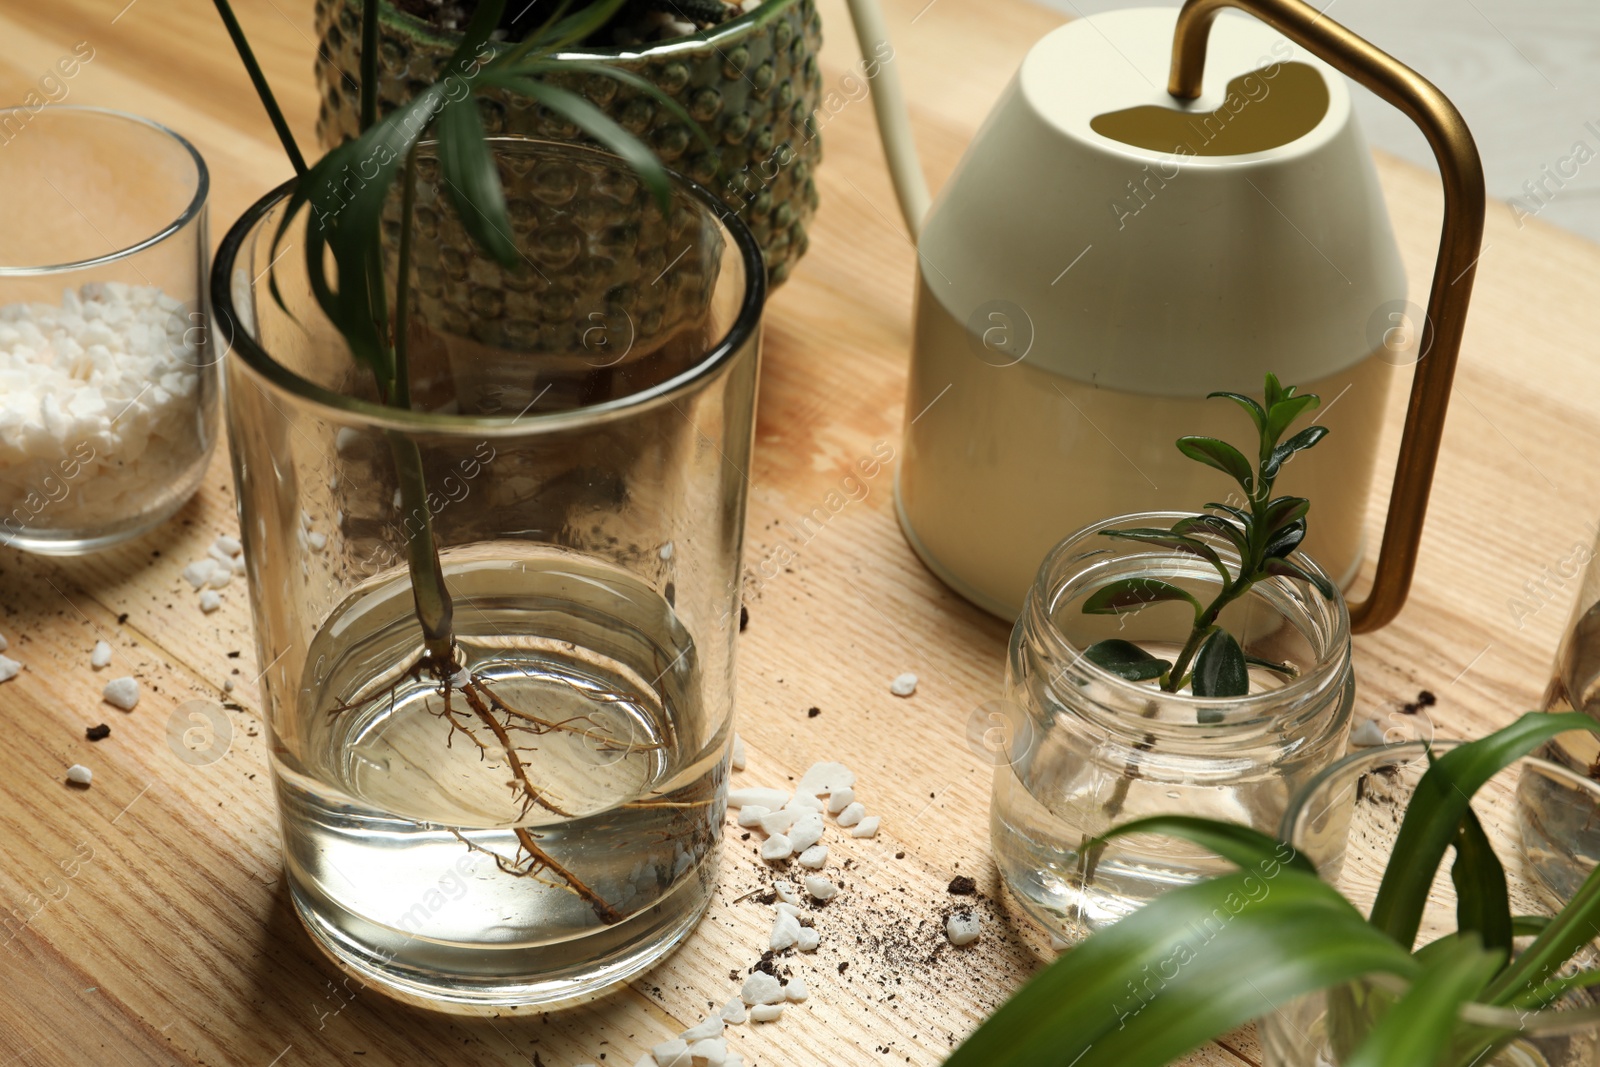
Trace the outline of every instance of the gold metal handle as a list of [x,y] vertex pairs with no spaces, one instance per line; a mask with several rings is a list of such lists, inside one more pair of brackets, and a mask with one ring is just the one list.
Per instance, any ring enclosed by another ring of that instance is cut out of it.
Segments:
[[1168,93],[1184,101],[1199,97],[1210,28],[1220,10],[1231,6],[1252,14],[1398,108],[1423,130],[1437,159],[1444,188],[1444,221],[1405,424],[1373,587],[1366,600],[1349,606],[1353,632],[1375,631],[1393,620],[1405,602],[1411,585],[1484,228],[1485,190],[1481,163],[1474,141],[1460,113],[1438,88],[1407,66],[1299,0],[1187,0],[1177,19]]

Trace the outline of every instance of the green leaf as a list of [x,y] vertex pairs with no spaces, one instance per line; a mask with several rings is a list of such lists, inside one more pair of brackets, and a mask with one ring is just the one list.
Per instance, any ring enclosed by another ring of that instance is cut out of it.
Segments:
[[1214,549],[1207,543],[1178,533],[1175,526],[1171,531],[1154,528],[1136,528],[1102,531],[1102,535],[1115,539],[1130,540],[1157,545],[1205,559],[1219,572],[1223,585],[1228,584],[1233,578]]
[[1337,595],[1334,586],[1324,577],[1316,575],[1301,567],[1297,563],[1281,558],[1268,558],[1263,565],[1263,571],[1269,575],[1296,579],[1310,583],[1327,599],[1331,600]]
[[1156,1067],[1300,995],[1378,972],[1409,978],[1418,971],[1411,957],[1371,928],[1334,889],[1308,873],[1285,867],[1271,880],[1256,872],[1239,872],[1172,890],[1064,954],[1020,990],[956,1050],[944,1067]]
[[[1535,937],[1547,928],[1551,920],[1544,916],[1519,915],[1512,917],[1512,929],[1514,937]],[[1442,936],[1424,945],[1413,954],[1419,963],[1425,964],[1437,956],[1460,936],[1456,933],[1451,933]]]
[[632,71],[603,63],[564,58],[559,60],[541,59],[518,64],[510,68],[512,73],[523,75],[586,73],[605,77],[629,86],[648,96],[684,124],[702,145],[708,149],[716,147],[715,140],[702,124],[695,120],[680,102],[656,83]]
[[1263,559],[1285,558],[1299,547],[1307,532],[1307,525],[1304,519],[1298,519],[1284,526],[1271,534],[1263,550]]
[[664,213],[672,201],[670,183],[665,167],[652,150],[603,111],[576,93],[525,77],[506,75],[496,72],[486,76],[484,81],[532,99],[573,124],[627,163],[654,197]]
[[1251,490],[1253,479],[1253,468],[1241,453],[1231,445],[1214,438],[1198,436],[1184,436],[1176,442],[1178,449],[1187,457],[1212,467],[1233,477],[1248,494]]
[[1226,630],[1218,629],[1203,645],[1195,661],[1191,684],[1194,695],[1204,697],[1241,697],[1249,694],[1249,675],[1243,652],[1235,639]]
[[1210,502],[1204,505],[1205,508],[1223,512],[1237,520],[1246,532],[1254,528],[1254,516],[1249,512],[1225,503]]
[[1472,1000],[1506,959],[1503,951],[1484,949],[1475,936],[1469,934],[1443,952],[1413,980],[1407,993],[1382,1017],[1353,1055],[1343,1060],[1343,1067],[1422,1067],[1446,1062],[1461,1007]]
[[437,120],[441,174],[450,200],[462,224],[474,241],[504,267],[515,267],[522,261],[511,236],[512,227],[495,158],[487,142],[476,98],[468,95],[444,107]]
[[1484,948],[1504,953],[1508,959],[1513,947],[1513,925],[1505,871],[1477,817],[1469,805],[1454,843],[1456,855],[1450,872],[1457,895],[1457,932],[1474,932],[1480,936]]
[[[1510,725],[1486,737],[1457,746],[1434,762],[1419,780],[1390,853],[1405,860],[1388,865],[1371,910],[1371,924],[1409,950],[1415,940],[1428,893],[1446,850],[1454,842],[1472,797],[1489,779],[1559,733],[1577,730],[1600,732],[1600,724],[1581,714],[1528,713]],[[1560,922],[1559,918],[1541,937],[1549,937]]]
[[1084,600],[1082,611],[1086,614],[1118,614],[1128,610],[1137,610],[1150,604],[1166,601],[1182,601],[1188,603],[1198,616],[1201,607],[1196,598],[1181,588],[1156,579],[1134,577],[1114,581],[1098,589]]
[[[1600,867],[1596,867],[1561,911],[1493,982],[1483,997],[1486,1003],[1505,1004],[1549,979],[1580,949],[1600,936]],[[1600,726],[1585,716],[1574,713],[1557,717],[1567,719],[1579,718],[1590,724],[1585,728],[1600,732]]]
[[1271,444],[1276,445],[1283,432],[1305,412],[1315,408],[1320,404],[1320,397],[1316,394],[1287,397],[1268,407],[1268,417],[1266,437]]
[[1526,1011],[1542,1010],[1556,1003],[1571,992],[1600,985],[1600,968],[1582,971],[1570,976],[1552,980],[1512,999],[1509,1006]]
[[1264,396],[1265,407],[1269,412],[1286,398],[1293,395],[1295,387],[1289,387],[1286,391],[1280,384],[1275,374],[1269,372],[1265,375]]
[[1328,433],[1327,427],[1313,426],[1298,433],[1287,442],[1276,446],[1262,466],[1264,479],[1275,479],[1283,463],[1296,453],[1312,447]]
[[1225,398],[1233,401],[1246,411],[1251,418],[1259,434],[1265,433],[1267,422],[1267,414],[1260,404],[1250,397],[1242,394],[1225,391],[1218,391],[1208,394],[1208,399]]
[[1248,541],[1246,535],[1236,526],[1220,516],[1208,515],[1196,515],[1185,518],[1174,524],[1171,531],[1183,536],[1190,536],[1203,532],[1210,533],[1227,539],[1242,556],[1248,550]]
[[1267,878],[1275,877],[1279,866],[1286,866],[1313,875],[1317,874],[1314,864],[1289,844],[1246,825],[1202,817],[1182,815],[1156,815],[1133,820],[1118,825],[1090,843],[1085,848],[1121,837],[1142,833],[1157,834],[1181,839],[1209,850],[1247,871],[1253,870]]
[[1171,666],[1170,662],[1156,657],[1137,645],[1121,639],[1109,639],[1097,643],[1085,649],[1084,656],[1098,666],[1126,680],[1133,681],[1144,681],[1161,677]]
[[1304,518],[1309,511],[1310,501],[1303,498],[1287,496],[1272,500],[1263,512],[1262,523],[1269,534],[1290,523]]

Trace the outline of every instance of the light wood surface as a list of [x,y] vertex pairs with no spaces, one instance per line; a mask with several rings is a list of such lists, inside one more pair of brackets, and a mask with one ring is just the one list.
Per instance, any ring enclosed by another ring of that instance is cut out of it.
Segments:
[[[236,523],[225,458],[219,455],[200,495],[165,529],[95,558],[56,562],[0,549],[0,627],[27,671],[0,688],[0,899],[11,919],[0,954],[0,1067],[46,1064],[604,1064],[624,1067],[734,994],[730,973],[757,960],[771,909],[738,898],[760,884],[749,843],[730,838],[720,895],[705,923],[676,955],[626,988],[575,1009],[462,1020],[414,1011],[338,978],[300,929],[282,889],[247,603],[237,582],[219,613],[202,617],[179,570]],[[775,1024],[729,1031],[748,1064],[933,1064],[1039,962],[1001,903],[985,907],[985,934],[975,948],[953,952],[935,934],[952,874],[971,873],[991,900],[1000,899],[987,849],[989,768],[965,744],[968,715],[997,694],[1008,627],[958,600],[917,564],[893,521],[890,468],[803,545],[789,524],[819,504],[880,441],[899,447],[914,267],[875,140],[869,103],[856,100],[826,122],[821,218],[807,259],[770,304],[747,557],[759,561],[787,547],[795,559],[753,596],[740,654],[740,729],[751,750],[744,784],[781,783],[818,758],[847,758],[885,827],[876,840],[835,843],[849,890],[827,913],[822,951],[800,964],[813,996]],[[1575,587],[1544,576],[1593,540],[1591,521],[1600,511],[1600,368],[1589,323],[1600,300],[1600,249],[1534,222],[1523,229],[1493,212],[1415,593],[1397,624],[1356,641],[1360,715],[1386,718],[1424,687],[1440,695],[1432,716],[1441,735],[1478,734],[1538,700]],[[213,167],[213,234],[289,170],[205,0],[12,0],[0,10],[0,100],[20,100],[58,57],[88,39],[96,56],[70,83],[70,101],[114,106],[153,116],[193,138]],[[921,145],[936,189],[1030,43],[1059,17],[1011,0],[887,0]],[[305,144],[314,114],[309,0],[245,0],[240,12]],[[1379,166],[1417,298],[1431,269],[1440,202],[1434,177],[1389,160]],[[184,764],[168,746],[168,717],[185,699],[222,697],[225,678],[237,677],[229,754],[206,768]],[[139,676],[146,696],[132,715],[104,706],[88,652],[101,636],[116,649],[112,672]],[[835,89],[857,60],[842,0],[824,0],[826,85]],[[1246,1032],[1194,1055],[1197,1065],[1259,1062]],[[1532,614],[1514,608],[1526,581],[1545,582],[1547,603]],[[912,700],[891,697],[888,680],[909,669],[923,680]],[[70,790],[62,774],[75,761],[95,769],[92,790]],[[83,727],[106,720],[111,739],[90,746]],[[1400,407],[1397,393],[1384,448],[1393,455]],[[1368,514],[1375,534],[1385,501],[1381,493]]]

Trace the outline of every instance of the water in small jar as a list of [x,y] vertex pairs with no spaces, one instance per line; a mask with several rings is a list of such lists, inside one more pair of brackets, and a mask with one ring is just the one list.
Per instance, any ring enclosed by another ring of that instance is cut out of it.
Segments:
[[446,570],[456,599],[459,673],[447,683],[415,666],[422,649],[405,577],[371,587],[336,612],[314,641],[300,707],[279,726],[274,760],[292,888],[303,916],[334,953],[368,977],[440,999],[482,1003],[528,1003],[559,999],[624,978],[700,916],[714,886],[723,804],[725,734],[706,729],[696,648],[670,605],[649,586],[615,567],[573,555],[539,563],[489,561]]

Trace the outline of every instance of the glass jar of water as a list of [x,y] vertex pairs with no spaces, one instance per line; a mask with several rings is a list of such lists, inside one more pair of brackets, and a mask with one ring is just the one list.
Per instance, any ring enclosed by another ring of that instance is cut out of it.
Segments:
[[[1181,513],[1147,513],[1105,520],[1068,537],[1044,560],[1010,640],[1005,699],[991,706],[997,761],[992,809],[992,842],[1000,874],[1026,914],[1059,938],[1075,940],[1125,915],[1167,889],[1227,871],[1231,865],[1187,843],[1149,834],[1120,838],[1101,849],[1083,846],[1114,825],[1151,815],[1173,813],[1236,821],[1273,834],[1296,788],[1344,753],[1350,730],[1354,688],[1348,615],[1342,599],[1328,600],[1307,583],[1286,578],[1264,579],[1223,611],[1219,621],[1239,640],[1247,656],[1292,668],[1292,673],[1251,666],[1251,693],[1241,698],[1205,698],[1125,680],[1088,661],[1082,651],[1097,642],[1118,637],[1170,661],[1188,636],[1193,614],[1182,602],[1155,603],[1114,616],[1083,613],[1084,598],[1112,581],[1143,576],[1177,585],[1207,604],[1217,593],[1221,575],[1201,557],[1100,535],[1109,528],[1170,527]],[[1236,574],[1238,554],[1220,537],[1212,545]],[[1299,565],[1320,574],[1313,561],[1297,554]]]
[[[680,944],[708,905],[715,884],[731,732],[740,568],[765,275],[750,233],[700,187],[677,180],[665,211],[621,159],[588,149],[509,138],[492,142],[503,173],[523,175],[539,195],[508,204],[523,267],[502,269],[467,239],[430,158],[419,161],[408,343],[411,406],[389,406],[316,302],[304,266],[304,212],[280,235],[288,186],[260,201],[228,234],[212,287],[220,321],[232,326],[228,416],[290,894],[306,927],[341,967],[399,997],[441,1007],[550,1003],[621,981]],[[420,622],[432,542],[448,598],[454,643],[442,664]]]

